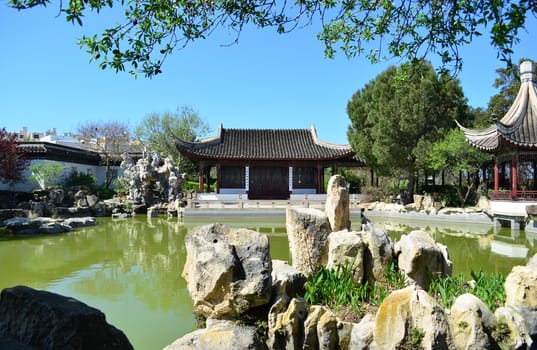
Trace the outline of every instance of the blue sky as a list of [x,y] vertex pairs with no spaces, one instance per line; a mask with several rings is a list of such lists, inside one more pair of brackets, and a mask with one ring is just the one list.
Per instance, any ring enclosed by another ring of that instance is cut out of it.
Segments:
[[[184,105],[193,107],[208,122],[215,132],[220,123],[229,128],[308,128],[315,123],[320,139],[335,143],[347,143],[346,131],[350,122],[346,113],[346,105],[352,94],[374,78],[390,64],[400,64],[396,61],[371,65],[364,56],[348,60],[340,54],[334,60],[323,58],[323,44],[316,39],[317,28],[308,27],[286,35],[277,35],[273,29],[248,30],[241,35],[239,45],[223,46],[234,38],[223,29],[213,38],[197,42],[167,58],[163,74],[151,79],[140,77],[136,79],[127,73],[118,73],[108,70],[102,71],[76,43],[83,33],[96,34],[95,27],[108,17],[89,18],[84,27],[74,25],[57,16],[59,3],[53,2],[49,7],[18,12],[7,7],[7,1],[1,0],[0,8],[0,127],[5,127],[10,131],[18,131],[25,125],[32,131],[43,131],[55,127],[61,132],[75,131],[79,125],[89,121],[121,121],[133,128],[148,114],[171,112]],[[463,49],[464,68],[458,77],[471,106],[485,108],[490,97],[497,92],[492,85],[496,76],[495,70],[503,65],[490,46],[488,37],[483,37]],[[537,33],[537,20],[530,18],[513,57],[515,63],[521,57],[536,59],[535,40],[530,40],[530,33]]]

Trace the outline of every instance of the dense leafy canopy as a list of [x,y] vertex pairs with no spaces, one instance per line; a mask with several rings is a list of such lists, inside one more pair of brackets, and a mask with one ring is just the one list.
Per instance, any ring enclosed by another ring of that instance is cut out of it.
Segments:
[[191,175],[195,174],[197,170],[189,160],[183,157],[178,151],[175,144],[176,138],[180,138],[184,141],[191,142],[195,141],[204,136],[210,131],[210,127],[199,115],[192,107],[183,106],[173,113],[168,112],[161,115],[156,113],[146,115],[142,121],[135,129],[135,136],[144,143],[147,143],[150,149],[156,150],[165,156],[170,156],[176,161],[178,161],[181,171]]
[[475,190],[477,183],[477,176],[473,176],[480,168],[484,164],[491,160],[491,155],[471,147],[466,141],[463,132],[458,128],[454,128],[447,133],[441,140],[435,142],[427,154],[426,162],[431,169],[443,172],[453,178],[460,174],[465,174],[466,184],[460,183],[455,187],[459,198],[460,206],[463,207],[466,202],[471,190]]
[[23,181],[24,179],[23,173],[29,164],[29,160],[23,154],[18,147],[17,134],[8,132],[3,127],[0,131],[0,181],[4,183],[14,184]]
[[[84,16],[108,8],[120,6],[124,12],[123,21],[114,25],[110,24],[101,34],[81,37],[80,43],[103,69],[109,67],[117,71],[124,71],[127,64],[133,75],[140,72],[149,77],[161,73],[161,66],[169,54],[195,40],[206,38],[220,27],[236,32],[236,41],[246,26],[275,28],[278,33],[285,33],[305,25],[319,22],[323,25],[318,37],[325,43],[325,55],[332,58],[338,48],[347,56],[364,55],[372,62],[393,57],[401,57],[406,61],[412,62],[434,54],[439,55],[443,63],[456,71],[461,67],[460,47],[469,43],[484,31],[489,31],[491,43],[496,49],[500,58],[509,62],[513,47],[518,41],[518,32],[525,28],[526,16],[537,14],[537,0],[469,0],[465,1],[385,0],[300,0],[293,2],[270,0],[71,0],[59,3],[61,12],[68,21],[82,25]],[[47,5],[51,0],[10,0],[9,4],[14,8],[21,9]]]
[[459,82],[444,75],[438,75],[430,64],[424,63],[414,68],[414,73],[402,84],[398,84],[393,78],[399,74],[400,68],[390,67],[354,94],[347,107],[347,112],[351,121],[348,133],[349,142],[358,155],[363,158],[368,166],[381,176],[402,176],[409,179],[409,191],[412,193],[416,170],[424,163],[423,158],[430,146],[455,125],[454,119],[465,120],[468,114],[468,108]]

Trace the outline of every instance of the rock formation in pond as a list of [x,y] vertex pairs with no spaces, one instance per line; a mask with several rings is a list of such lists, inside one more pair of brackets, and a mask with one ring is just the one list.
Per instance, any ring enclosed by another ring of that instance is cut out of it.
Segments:
[[124,172],[123,176],[127,181],[129,185],[129,191],[127,194],[127,199],[135,203],[143,203],[148,207],[158,202],[170,203],[182,198],[181,190],[186,178],[186,174],[180,172],[179,167],[174,164],[173,160],[169,157],[162,159],[159,153],[155,151],[145,152],[144,157],[139,159],[135,162],[128,154],[123,154],[123,160],[120,165]]
[[[506,280],[506,303],[493,314],[482,301],[472,295],[466,294],[458,297],[450,310],[446,310],[427,291],[432,274],[450,276],[452,268],[447,248],[435,242],[426,231],[415,231],[393,243],[386,232],[366,224],[363,231],[354,232],[345,229],[333,232],[326,213],[309,209],[288,209],[286,218],[293,266],[281,261],[270,263],[269,245],[259,233],[246,230],[240,232],[211,224],[184,238],[188,249],[184,275],[197,311],[208,317],[206,328],[188,334],[171,344],[166,350],[185,349],[312,349],[350,349],[357,350],[422,348],[427,349],[531,349],[537,334],[537,256],[524,267],[515,267]],[[401,266],[401,272],[406,273],[408,286],[392,292],[383,300],[375,314],[367,314],[357,323],[341,320],[334,311],[325,306],[307,305],[302,296],[307,274],[316,271],[318,264],[349,266],[350,262],[356,280],[373,284],[383,282],[385,269]],[[256,317],[255,322],[244,324],[248,317]],[[273,292],[266,292],[268,282]],[[271,279],[266,276],[272,267]],[[251,325],[258,325],[256,333]],[[244,337],[239,344],[239,336]]]

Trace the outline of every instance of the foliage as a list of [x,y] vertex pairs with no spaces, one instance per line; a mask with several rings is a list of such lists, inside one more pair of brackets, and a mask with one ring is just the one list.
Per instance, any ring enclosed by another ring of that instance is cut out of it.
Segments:
[[78,126],[78,131],[85,143],[95,148],[101,155],[104,159],[106,167],[106,175],[104,185],[108,189],[114,179],[114,172],[112,168],[115,162],[119,160],[122,153],[126,151],[125,147],[128,145],[130,138],[129,128],[127,124],[115,121],[109,122],[98,122],[90,121]]
[[94,175],[76,171],[77,170],[73,170],[66,176],[64,178],[61,184],[65,187],[69,188],[81,186],[88,189],[93,190],[95,189],[97,179]]
[[353,148],[379,176],[393,176],[402,174],[409,179],[408,187],[409,195],[412,196],[416,177],[416,171],[419,167],[421,159],[425,156],[428,145],[437,140],[446,132],[453,127],[455,119],[466,119],[468,115],[468,108],[459,82],[444,75],[438,75],[429,63],[421,62],[415,68],[416,72],[402,84],[395,83],[394,78],[401,72],[401,68],[390,67],[354,94],[347,107],[347,113],[351,121],[351,125],[348,130],[348,139]]
[[64,168],[60,163],[45,160],[44,162],[40,163],[35,163],[29,166],[29,170],[31,171],[30,179],[35,183],[40,186],[41,189],[44,190],[54,185],[58,184],[60,177],[64,170]]
[[206,135],[210,130],[209,125],[200,117],[199,113],[190,107],[183,106],[173,113],[167,112],[161,115],[155,113],[146,115],[142,121],[135,129],[135,134],[137,138],[147,143],[149,148],[157,151],[164,156],[170,156],[177,161],[182,172],[185,172],[192,178],[197,176],[197,169],[191,161],[181,155],[178,151],[175,143],[177,138],[189,142],[193,142]]
[[[514,1],[472,0],[461,2],[403,0],[398,2],[389,1],[301,0],[295,2],[261,1],[215,1],[197,0],[171,1],[149,0],[92,0],[59,2],[59,12],[68,21],[81,25],[90,13],[103,11],[107,8],[123,8],[123,18],[107,25],[101,34],[83,36],[78,42],[95,61],[99,62],[102,69],[111,68],[117,71],[125,71],[128,64],[131,74],[142,73],[146,76],[151,77],[162,72],[162,66],[168,55],[196,40],[205,39],[218,29],[237,34],[233,42],[238,42],[241,33],[246,27],[273,28],[280,34],[314,23],[322,23],[322,28],[317,37],[325,44],[325,55],[333,58],[338,46],[348,58],[361,54],[373,62],[399,56],[409,63],[433,54],[439,57],[444,66],[457,71],[463,65],[459,49],[470,43],[485,30],[489,31],[491,43],[502,60],[510,62],[513,45],[518,43],[518,31],[525,28],[526,15],[537,13],[537,2],[522,0]],[[20,10],[49,4],[51,0],[9,0],[9,6]]]
[[349,193],[360,193],[361,186],[362,180],[357,174],[350,169],[339,168],[339,174],[344,177],[348,187]]
[[[491,97],[488,106],[488,113],[500,120],[507,112],[512,105],[518,93],[521,84],[520,79],[518,66],[513,65],[505,68],[500,68],[495,71],[499,76],[495,79],[494,86],[495,88],[499,88],[499,93]],[[518,62],[521,63],[524,61],[532,61],[535,65],[535,61],[523,58]]]
[[334,269],[328,269],[324,266],[320,266],[318,270],[315,274],[309,274],[305,286],[305,293],[304,297],[305,301],[311,305],[318,304],[325,305],[336,310],[343,308],[350,309],[358,315],[363,316],[364,312],[373,306],[378,307],[389,293],[405,286],[404,276],[398,269],[393,260],[385,271],[385,283],[378,282],[373,286],[367,282],[361,283],[355,281],[353,265],[354,261],[350,261],[347,265],[339,265]]
[[17,134],[7,132],[5,128],[1,128],[0,131],[0,182],[7,183],[12,185],[16,183],[24,180],[23,172],[29,166],[29,161],[20,150],[18,147]]
[[458,127],[449,131],[444,138],[434,144],[428,153],[426,162],[429,167],[434,170],[440,170],[453,176],[460,173],[466,174],[466,184],[460,182],[456,188],[459,199],[459,206],[464,206],[472,189],[476,189],[477,183],[475,174],[483,164],[490,160],[490,155],[471,147],[466,141],[463,133]]
[[361,189],[361,193],[366,197],[368,201],[382,201],[387,194],[382,188],[373,186],[363,186]]
[[129,191],[130,187],[129,181],[126,177],[122,176],[121,176],[114,180],[113,185],[114,190],[119,193],[126,193]]
[[481,270],[477,273],[472,271],[471,275],[473,279],[472,283],[467,282],[465,276],[462,274],[455,278],[448,276],[439,276],[432,279],[429,288],[429,294],[435,297],[444,308],[451,308],[456,298],[461,295],[467,293],[473,294],[484,302],[492,312],[505,303],[506,294],[504,286],[505,280],[504,276],[497,274],[488,275]]

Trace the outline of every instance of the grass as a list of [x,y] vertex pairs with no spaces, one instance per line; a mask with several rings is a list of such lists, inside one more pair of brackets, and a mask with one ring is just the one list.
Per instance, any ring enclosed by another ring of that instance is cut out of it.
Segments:
[[[386,297],[393,291],[405,287],[405,276],[398,269],[395,261],[392,261],[385,271],[385,283],[377,283],[373,286],[367,282],[363,283],[356,282],[354,278],[353,261],[345,266],[339,265],[334,270],[321,266],[317,273],[308,275],[304,298],[309,305],[326,305],[334,311],[345,320],[352,321],[360,320],[366,313],[370,312],[374,313]],[[500,275],[489,275],[481,270],[477,273],[471,273],[474,282],[468,282],[463,274],[456,277],[446,276],[438,276],[431,279],[429,294],[435,298],[443,308],[451,308],[456,298],[464,293],[472,293],[484,302],[492,312],[505,303],[504,277]]]
[[353,262],[351,262],[345,266],[339,265],[334,269],[328,269],[322,265],[316,274],[309,274],[305,286],[305,293],[304,298],[307,303],[311,305],[325,305],[331,308],[342,318],[349,321],[356,321],[362,318],[366,313],[371,312],[377,309],[385,298],[393,291],[405,287],[404,276],[397,268],[395,261],[392,261],[385,271],[385,276],[386,283],[377,283],[373,286],[367,282],[361,283],[355,281],[354,277]]

